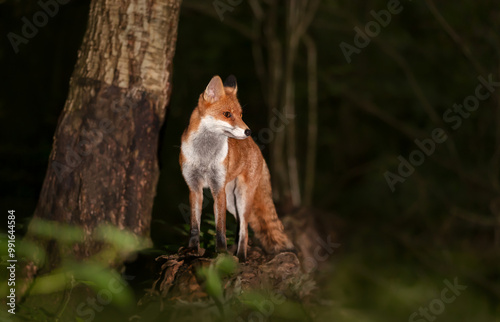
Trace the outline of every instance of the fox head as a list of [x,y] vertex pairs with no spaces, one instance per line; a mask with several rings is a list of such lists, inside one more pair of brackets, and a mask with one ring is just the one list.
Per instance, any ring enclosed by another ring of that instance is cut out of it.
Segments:
[[223,84],[221,78],[216,75],[211,80],[205,90],[200,96],[198,106],[201,119],[210,131],[225,135],[232,138],[239,139],[244,139],[250,136],[251,132],[247,125],[242,121],[242,109],[237,98],[237,86],[236,79],[233,75],[229,76]]

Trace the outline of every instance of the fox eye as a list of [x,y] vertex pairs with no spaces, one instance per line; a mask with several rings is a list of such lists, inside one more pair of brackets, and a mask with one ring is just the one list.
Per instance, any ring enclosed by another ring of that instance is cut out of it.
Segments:
[[223,114],[226,118],[230,118],[232,115],[230,112],[226,111],[227,112],[223,112]]

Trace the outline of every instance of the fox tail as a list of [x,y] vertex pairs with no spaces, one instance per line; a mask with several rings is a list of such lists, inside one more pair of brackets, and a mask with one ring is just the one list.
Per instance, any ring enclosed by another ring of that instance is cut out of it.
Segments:
[[250,226],[261,243],[266,252],[271,253],[277,253],[285,251],[294,251],[294,246],[285,233],[283,225],[278,217],[272,198],[272,194],[269,169],[265,163],[264,164],[261,178],[255,194],[253,206],[249,215],[248,222]]

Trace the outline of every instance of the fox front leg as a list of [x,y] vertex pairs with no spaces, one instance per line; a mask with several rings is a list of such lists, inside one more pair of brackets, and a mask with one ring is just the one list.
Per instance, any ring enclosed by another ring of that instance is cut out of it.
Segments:
[[223,252],[227,252],[226,233],[226,195],[225,190],[223,187],[220,191],[216,192],[212,191],[212,193],[215,197],[214,204],[214,209],[216,229],[216,251],[220,253]]
[[203,198],[203,192],[202,188],[197,190],[191,190],[189,196],[191,208],[190,229],[190,236],[189,243],[188,247],[194,249],[199,253],[200,247],[200,229],[201,213]]

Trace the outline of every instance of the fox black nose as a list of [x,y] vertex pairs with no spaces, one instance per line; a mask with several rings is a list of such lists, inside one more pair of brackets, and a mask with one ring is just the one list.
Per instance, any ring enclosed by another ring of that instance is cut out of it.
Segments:
[[251,130],[250,129],[246,129],[244,132],[244,133],[246,136],[250,136],[251,134]]

